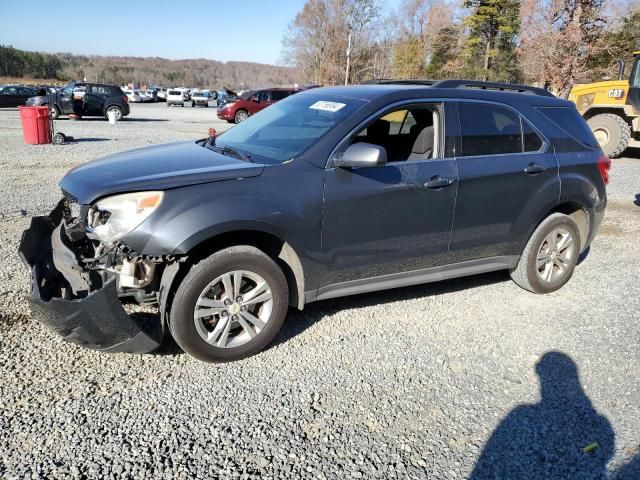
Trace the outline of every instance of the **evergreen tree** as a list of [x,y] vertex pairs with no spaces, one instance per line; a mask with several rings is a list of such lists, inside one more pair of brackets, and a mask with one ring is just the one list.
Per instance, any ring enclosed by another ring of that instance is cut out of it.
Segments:
[[516,57],[516,48],[518,35],[520,28],[520,0],[465,0],[464,6],[470,9],[471,13],[464,20],[464,24],[469,31],[464,50],[466,67],[466,76],[485,80],[504,81],[518,81],[520,77]]
[[426,70],[427,78],[436,79],[441,79],[450,78],[453,72],[449,71],[449,65],[457,59],[459,55],[458,46],[458,39],[461,32],[457,25],[452,25],[439,30],[434,41],[433,47]]

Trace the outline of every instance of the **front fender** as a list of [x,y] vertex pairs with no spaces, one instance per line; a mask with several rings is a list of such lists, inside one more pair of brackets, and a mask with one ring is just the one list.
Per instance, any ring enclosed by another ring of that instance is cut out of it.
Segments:
[[206,240],[223,233],[242,230],[253,230],[272,234],[294,246],[299,242],[285,231],[282,224],[283,217],[287,217],[287,222],[300,223],[304,220],[302,213],[291,206],[285,213],[282,205],[276,200],[252,194],[248,185],[238,185],[242,182],[248,183],[251,179],[245,179],[198,185],[166,191],[161,207],[148,220],[122,239],[123,243],[138,253],[146,255],[187,255],[191,249]]
[[188,255],[197,245],[221,234],[242,231],[254,231],[269,234],[289,245],[297,254],[304,270],[305,278],[310,278],[309,285],[313,285],[321,255],[322,206],[324,171],[303,162],[294,162],[290,164],[267,167],[261,175],[249,178],[216,182],[166,190],[162,203],[157,211],[131,233],[122,238],[123,243],[139,254],[154,256],[173,256]]

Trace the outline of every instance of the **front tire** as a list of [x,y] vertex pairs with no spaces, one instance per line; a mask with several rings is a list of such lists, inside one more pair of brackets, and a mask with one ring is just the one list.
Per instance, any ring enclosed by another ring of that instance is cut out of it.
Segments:
[[60,109],[55,105],[49,105],[50,116],[52,120],[55,120],[59,118],[60,116]]
[[609,113],[594,115],[587,122],[597,140],[604,154],[611,158],[619,157],[628,147],[631,136],[631,131],[630,127],[623,118],[618,115]]
[[238,124],[244,121],[248,118],[248,114],[247,111],[243,110],[238,110],[235,115],[234,118],[235,123]]
[[534,293],[543,294],[550,293],[557,290],[567,283],[571,277],[577,263],[581,242],[579,230],[576,222],[566,215],[558,213],[554,213],[545,219],[536,229],[530,238],[516,266],[510,273],[514,282],[524,289]]
[[170,319],[170,329],[175,340],[183,350],[198,359],[209,362],[223,362],[241,359],[256,354],[267,346],[280,330],[288,309],[288,291],[286,279],[282,271],[272,259],[257,248],[249,246],[236,246],[221,250],[194,265],[179,285],[172,304]]

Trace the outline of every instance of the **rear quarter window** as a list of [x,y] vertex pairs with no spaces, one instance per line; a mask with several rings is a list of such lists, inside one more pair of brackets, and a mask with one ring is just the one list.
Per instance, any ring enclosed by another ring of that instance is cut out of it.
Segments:
[[600,149],[599,145],[588,125],[576,109],[572,108],[552,107],[542,107],[537,109],[556,126],[569,135],[581,144],[591,149]]

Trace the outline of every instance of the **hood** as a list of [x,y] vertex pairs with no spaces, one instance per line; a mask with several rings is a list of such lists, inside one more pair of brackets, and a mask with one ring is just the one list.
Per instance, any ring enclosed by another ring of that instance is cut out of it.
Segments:
[[610,80],[608,81],[604,81],[591,83],[581,84],[575,84],[572,89],[572,93],[576,92],[580,92],[584,90],[608,89],[615,88],[620,88],[624,89],[629,87],[629,80]]
[[178,143],[145,147],[108,156],[94,160],[73,169],[64,176],[59,184],[62,189],[72,195],[82,204],[88,204],[101,197],[117,193],[148,190],[163,190],[197,184],[251,177],[260,175],[264,169],[264,165],[247,162],[217,153],[198,145],[194,142],[182,142]]

